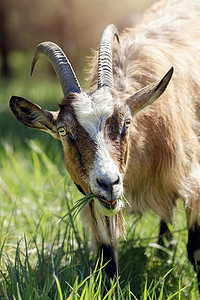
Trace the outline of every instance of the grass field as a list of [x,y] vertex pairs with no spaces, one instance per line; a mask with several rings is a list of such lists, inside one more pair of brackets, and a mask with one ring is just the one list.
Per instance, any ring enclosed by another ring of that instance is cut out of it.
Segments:
[[[157,240],[159,225],[159,218],[152,213],[148,213],[140,219],[126,213],[127,240],[120,239],[119,248],[119,277],[111,283],[111,289],[107,291],[102,278],[102,266],[97,254],[92,248],[90,242],[90,230],[79,215],[75,221],[71,222],[66,218],[56,226],[58,219],[66,213],[81,196],[64,168],[62,150],[58,141],[45,134],[23,127],[14,117],[8,107],[9,98],[13,94],[24,96],[48,109],[55,109],[62,96],[58,81],[51,77],[47,80],[42,76],[36,81],[37,75],[30,79],[28,75],[29,71],[27,67],[31,63],[27,60],[21,65],[19,56],[13,72],[17,79],[13,80],[0,82],[0,203],[0,228],[0,299],[128,299],[198,299],[198,290],[195,273],[187,258],[186,244],[187,240],[186,220],[184,210],[181,203],[178,204],[173,235],[173,247],[168,245],[158,250]],[[21,75],[17,76],[18,68]]]

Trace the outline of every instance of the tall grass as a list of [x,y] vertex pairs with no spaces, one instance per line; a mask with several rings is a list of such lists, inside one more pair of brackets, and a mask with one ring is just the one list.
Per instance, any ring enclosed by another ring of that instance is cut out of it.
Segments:
[[198,290],[194,271],[187,258],[187,253],[186,249],[187,237],[185,213],[181,204],[178,205],[172,244],[161,247],[157,246],[159,218],[150,212],[140,219],[126,213],[127,240],[120,239],[119,246],[119,274],[110,284],[109,290],[104,281],[102,259],[92,247],[90,240],[90,229],[80,215],[70,223],[66,216],[59,224],[55,223],[71,209],[76,201],[82,197],[74,185],[64,166],[61,147],[58,141],[43,133],[39,133],[24,127],[15,120],[10,111],[8,105],[9,97],[13,94],[19,94],[39,103],[46,108],[55,109],[61,97],[59,84],[51,78],[42,83],[34,79],[26,78],[22,76],[17,80],[0,82],[0,197],[1,201],[0,210],[0,299],[126,299],[160,299],[198,299]]

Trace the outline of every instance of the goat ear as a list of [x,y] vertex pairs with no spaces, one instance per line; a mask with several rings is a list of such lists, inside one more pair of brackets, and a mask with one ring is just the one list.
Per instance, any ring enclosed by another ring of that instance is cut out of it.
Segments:
[[10,107],[13,113],[18,120],[23,124],[29,127],[45,131],[50,134],[55,138],[59,139],[59,136],[57,132],[56,121],[58,114],[57,112],[51,112],[44,110],[39,106],[21,97],[16,96],[12,96],[10,100]]
[[172,76],[173,72],[173,66],[161,80],[159,83],[152,84],[145,87],[140,90],[132,96],[127,99],[126,101],[130,108],[133,115],[134,115],[141,110],[147,106],[151,104],[162,95],[162,94],[165,90]]

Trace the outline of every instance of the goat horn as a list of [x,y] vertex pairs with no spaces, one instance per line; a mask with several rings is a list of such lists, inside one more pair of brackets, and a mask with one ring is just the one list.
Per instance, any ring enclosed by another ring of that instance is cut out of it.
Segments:
[[112,61],[112,44],[115,36],[117,37],[118,43],[119,41],[119,33],[115,25],[111,24],[105,28],[101,38],[99,50],[98,71],[98,89],[102,87],[103,86],[113,87],[113,80]]
[[40,55],[44,55],[49,60],[53,67],[58,77],[62,87],[63,93],[65,97],[71,92],[75,92],[79,93],[81,92],[81,88],[78,81],[76,76],[69,61],[66,56],[62,50],[57,44],[50,42],[44,42],[40,44],[37,47],[34,58],[33,58],[31,70],[31,75],[32,75],[34,68],[35,65],[40,56]]

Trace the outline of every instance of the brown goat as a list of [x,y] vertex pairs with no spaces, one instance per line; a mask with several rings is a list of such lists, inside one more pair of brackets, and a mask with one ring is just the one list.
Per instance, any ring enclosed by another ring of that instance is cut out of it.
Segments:
[[[200,148],[199,140],[200,118],[199,92],[200,88],[200,62],[198,55],[200,48],[200,1],[171,0],[156,3],[147,13],[140,24],[124,32],[120,37],[120,43],[115,42],[112,50],[113,39],[119,35],[114,25],[109,25],[103,33],[100,45],[98,64],[96,54],[91,69],[91,86],[89,94],[82,92],[75,75],[67,59],[61,49],[55,44],[48,42],[39,45],[33,62],[33,67],[41,54],[45,55],[53,65],[62,85],[64,96],[59,112],[50,112],[43,110],[37,105],[19,97],[13,96],[10,103],[11,109],[20,122],[28,126],[46,131],[62,142],[66,167],[75,183],[86,194],[91,190],[95,197],[85,210],[98,247],[104,251],[104,261],[110,261],[106,267],[107,274],[113,276],[116,271],[117,242],[119,234],[125,234],[122,210],[123,204],[121,197],[123,192],[130,203],[134,214],[141,214],[150,209],[157,213],[163,221],[160,233],[167,233],[167,228],[164,221],[172,222],[177,198],[183,199],[186,210],[189,235],[187,248],[189,257],[200,279],[200,273],[197,267],[200,263]],[[163,93],[173,73],[172,65],[175,70],[172,81],[164,94]],[[159,81],[169,68],[171,70]]]

